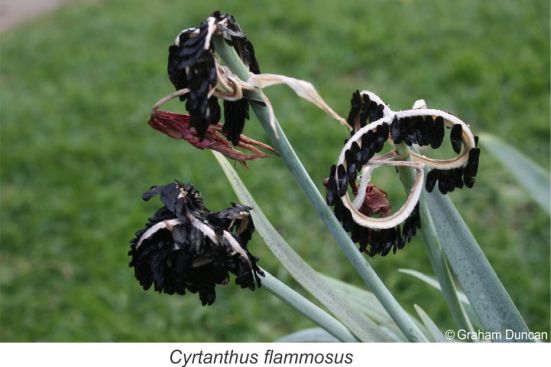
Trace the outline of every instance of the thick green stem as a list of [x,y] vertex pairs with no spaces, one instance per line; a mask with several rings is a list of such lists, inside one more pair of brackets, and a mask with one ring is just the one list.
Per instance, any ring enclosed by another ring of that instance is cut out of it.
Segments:
[[263,269],[265,275],[262,278],[262,287],[264,288],[287,304],[301,314],[309,319],[335,337],[341,341],[346,342],[355,342],[359,341],[354,336],[343,324],[323,310],[292,289]]
[[[459,328],[472,331],[473,328],[464,308],[457,296],[457,291],[455,287],[450,269],[440,244],[428,206],[424,198],[424,192],[419,199],[421,222],[422,223],[421,230],[431,265],[441,286],[442,292],[450,310],[452,317]],[[413,171],[405,167],[399,167],[399,172],[400,180],[408,194],[414,182]],[[409,148],[402,143],[397,145],[396,148],[402,159],[409,160]]]
[[[275,147],[313,206],[347,257],[363,280],[373,292],[386,310],[402,331],[408,340],[426,342],[426,338],[384,284],[370,265],[356,247],[335,217],[301,163],[280,126],[276,121],[276,131],[272,128],[267,108],[257,103],[253,103],[252,107],[256,115]],[[233,48],[229,47],[221,37],[215,37],[213,40],[216,51],[234,73],[243,80],[248,80],[249,72],[243,64]],[[259,100],[258,96],[252,95],[252,99]]]

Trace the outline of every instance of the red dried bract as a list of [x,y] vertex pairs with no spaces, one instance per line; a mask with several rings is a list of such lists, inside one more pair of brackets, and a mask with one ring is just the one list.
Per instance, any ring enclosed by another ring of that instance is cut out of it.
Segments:
[[[386,216],[392,211],[392,206],[385,191],[372,184],[368,184],[367,186],[363,204],[359,210],[363,214],[368,216],[372,216],[376,215],[382,217]],[[354,183],[352,186],[352,189],[355,196],[358,192],[358,186]],[[323,185],[327,187],[329,183],[329,179],[325,178],[323,181]]]
[[259,149],[263,149],[269,153],[278,154],[271,146],[241,135],[238,146],[241,150],[235,149],[222,133],[222,124],[210,125],[206,131],[202,140],[198,135],[195,129],[190,124],[190,116],[165,111],[155,110],[151,113],[148,124],[153,128],[175,139],[182,139],[199,149],[209,149],[217,151],[229,158],[237,161],[246,167],[246,161],[268,157],[267,153]]
[[390,212],[392,208],[391,204],[388,199],[386,192],[371,184],[368,184],[366,191],[364,202],[362,206],[359,210],[362,214],[369,216],[378,215],[382,217],[387,216]]

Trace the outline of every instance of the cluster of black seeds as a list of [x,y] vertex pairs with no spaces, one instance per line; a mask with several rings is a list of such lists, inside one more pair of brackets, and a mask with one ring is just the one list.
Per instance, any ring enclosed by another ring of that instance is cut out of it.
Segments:
[[[169,47],[169,53],[167,70],[170,80],[177,90],[189,88],[191,92],[179,98],[186,101],[186,108],[190,115],[190,123],[196,130],[199,137],[203,137],[209,125],[218,123],[221,117],[219,104],[216,97],[207,97],[210,90],[216,86],[217,77],[212,45],[205,51],[205,44],[208,32],[208,21],[206,20],[196,28],[189,28],[180,33],[177,44]],[[227,25],[223,28],[224,38],[237,52],[242,60],[249,68],[251,72],[258,74],[260,70],[256,59],[253,45],[246,37],[231,15],[223,14],[217,11],[212,14],[217,22],[227,19]],[[223,131],[227,137],[234,145],[238,145],[244,126],[245,120],[249,118],[249,102],[243,99],[236,101],[224,101],[224,122]]]
[[351,132],[352,135],[367,124],[375,121],[383,117],[384,105],[371,100],[369,96],[366,94],[361,95],[357,89],[353,94],[351,100],[351,108],[347,120],[348,124],[354,128]]
[[425,187],[428,192],[432,192],[437,182],[439,191],[443,194],[446,194],[455,190],[455,188],[461,188],[465,186],[469,188],[473,187],[478,169],[480,150],[479,148],[474,148],[469,150],[467,164],[463,167],[447,170],[432,169],[427,175],[426,180]]
[[[441,146],[444,136],[444,122],[443,118],[439,116],[435,118],[431,116],[413,116],[411,117],[394,118],[391,124],[391,137],[395,144],[399,144],[403,142],[409,146],[416,144],[422,146],[430,145],[434,150]],[[461,145],[461,138],[459,142]]]
[[419,211],[419,204],[417,204],[409,217],[405,220],[403,224],[389,229],[373,229],[361,226],[353,221],[351,212],[345,207],[340,199],[335,201],[334,210],[335,215],[342,224],[344,229],[351,234],[352,241],[359,244],[359,250],[366,253],[370,256],[374,256],[378,254],[385,256],[392,250],[394,254],[397,249],[402,249],[411,239],[414,236],[421,225]]
[[[422,146],[430,145],[434,149],[441,147],[444,136],[444,119],[440,116],[434,118],[431,116],[413,116],[411,117],[394,118],[390,126],[392,140],[397,144],[404,142],[409,146],[416,144]],[[465,186],[471,188],[474,184],[478,168],[478,163],[480,151],[477,147],[469,151],[468,162],[466,166],[448,170],[432,169],[427,176],[425,186],[427,191],[432,192],[437,182],[439,191],[444,194],[454,191],[455,188],[461,188]],[[462,137],[463,132],[461,124],[456,124],[451,128],[450,139],[453,150],[459,155],[463,144]],[[475,137],[476,143],[479,139]]]
[[[211,305],[215,299],[215,285],[229,283],[229,273],[236,274],[236,283],[252,290],[260,286],[259,275],[264,275],[255,262],[259,260],[248,252],[247,244],[255,230],[249,212],[252,208],[233,203],[230,208],[217,212],[210,212],[204,205],[200,193],[190,185],[177,182],[161,186],[154,186],[142,196],[146,201],[159,194],[163,206],[149,219],[144,228],[136,232],[135,238],[131,242],[130,254],[131,258],[129,265],[134,268],[135,277],[146,291],[153,285],[155,291],[171,294],[177,293],[183,295],[187,290],[198,294],[203,305]],[[225,231],[236,240],[246,256],[236,252],[224,235]],[[206,226],[215,232],[215,240],[206,235],[199,226]],[[146,236],[146,232],[159,223],[168,224],[161,228]]]

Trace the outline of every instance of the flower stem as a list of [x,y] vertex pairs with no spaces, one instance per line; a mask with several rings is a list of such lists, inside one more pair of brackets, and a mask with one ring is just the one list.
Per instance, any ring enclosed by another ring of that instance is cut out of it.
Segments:
[[[436,232],[429,208],[423,193],[419,199],[421,222],[421,230],[431,265],[436,276],[439,282],[445,299],[453,319],[458,327],[464,330],[472,331],[473,327],[462,304],[458,299],[457,292],[448,263],[444,255],[439,238]],[[406,167],[399,167],[399,176],[406,192],[409,192],[413,184],[414,177],[410,169]],[[403,159],[409,159],[409,149],[405,144],[401,143],[396,145],[396,149]]]
[[262,269],[265,275],[262,278],[262,287],[264,288],[290,306],[301,314],[309,319],[342,342],[355,342],[359,341],[354,336],[343,324],[316,305],[308,300],[297,292],[292,289],[276,278],[264,269]]
[[[270,138],[274,146],[315,209],[337,242],[340,247],[361,277],[405,335],[411,341],[424,342],[428,340],[397,301],[356,247],[335,217],[306,171],[285,135],[278,122],[276,121],[275,132],[270,123],[270,118],[266,107],[257,103],[252,103],[252,108],[264,129]],[[214,47],[229,68],[240,78],[246,81],[249,76],[249,72],[233,48],[229,47],[223,39],[218,36],[213,39]],[[259,100],[258,96],[252,95],[255,100]]]

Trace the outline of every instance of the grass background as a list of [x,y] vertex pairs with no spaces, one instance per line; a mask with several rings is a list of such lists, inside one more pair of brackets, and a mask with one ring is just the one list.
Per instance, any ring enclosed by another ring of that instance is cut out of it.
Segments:
[[[548,170],[549,164],[549,1],[537,1],[383,1],[347,2],[325,1],[169,1],[121,0],[113,1],[77,1],[1,35],[1,85],[0,341],[270,341],[311,324],[263,290],[252,292],[234,287],[218,288],[216,304],[202,308],[196,295],[177,297],[142,291],[127,264],[128,241],[159,203],[142,203],[140,194],[151,185],[166,183],[176,178],[194,183],[202,192],[208,207],[217,211],[236,198],[211,154],[199,151],[150,129],[145,122],[153,102],[173,90],[165,74],[167,48],[179,30],[197,24],[216,8],[233,14],[255,45],[262,70],[311,80],[325,99],[342,115],[347,114],[351,92],[357,88],[375,91],[395,109],[409,108],[416,99],[424,98],[430,106],[452,112],[471,124],[474,132],[488,131],[511,143]],[[475,188],[450,194],[532,331],[549,331],[550,288],[549,257],[549,217],[536,206],[482,146],[481,166]],[[354,284],[361,283],[279,159],[268,159],[251,163],[249,170],[238,170],[266,214],[297,251],[317,269]],[[283,87],[268,91],[280,121],[318,187],[338,152],[347,133],[334,122]],[[432,273],[420,235],[405,249],[393,256],[369,260],[391,290],[408,311],[417,302],[444,328],[454,327],[440,294],[396,270],[402,267]],[[250,247],[266,268],[290,284],[295,285],[257,236]],[[267,141],[254,117],[246,127],[246,135]],[[399,183],[381,178],[389,194],[400,194]],[[182,104],[172,103],[170,109],[183,112]]]

